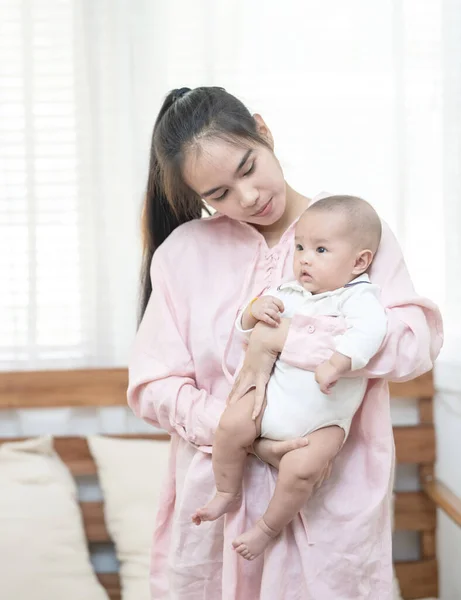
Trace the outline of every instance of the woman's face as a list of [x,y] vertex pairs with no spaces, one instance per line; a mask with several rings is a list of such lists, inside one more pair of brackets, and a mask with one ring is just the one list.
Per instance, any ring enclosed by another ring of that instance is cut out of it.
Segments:
[[239,146],[218,138],[201,140],[199,147],[190,150],[186,156],[183,169],[183,175],[187,184],[205,200],[207,204],[220,213],[238,221],[244,221],[261,227],[270,225],[278,221],[284,215],[286,204],[286,191],[284,177],[279,163],[271,149],[263,145]]

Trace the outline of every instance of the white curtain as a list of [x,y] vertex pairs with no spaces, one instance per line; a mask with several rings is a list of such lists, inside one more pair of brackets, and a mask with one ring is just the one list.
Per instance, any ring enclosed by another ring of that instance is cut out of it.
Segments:
[[[125,365],[136,326],[137,282],[140,256],[139,213],[146,179],[151,130],[163,96],[174,86],[221,85],[244,100],[254,112],[260,112],[274,132],[276,149],[290,183],[307,196],[321,190],[362,195],[372,203],[398,234],[418,290],[439,301],[460,296],[452,276],[461,256],[460,241],[444,242],[459,224],[460,100],[459,29],[447,21],[447,9],[459,13],[459,0],[385,0],[381,2],[326,0],[254,0],[197,0],[1,0],[0,17],[0,365],[3,369],[111,365]],[[446,64],[457,75],[448,93],[444,74]],[[457,56],[447,48],[446,29],[449,25]]]
[[444,306],[446,321],[446,336],[444,354],[446,360],[455,364],[458,374],[461,351],[461,317],[460,313],[461,299],[461,136],[461,0],[443,0],[443,27],[442,31],[443,99],[443,199],[439,206],[443,215],[445,232],[444,247],[445,245],[446,295]]

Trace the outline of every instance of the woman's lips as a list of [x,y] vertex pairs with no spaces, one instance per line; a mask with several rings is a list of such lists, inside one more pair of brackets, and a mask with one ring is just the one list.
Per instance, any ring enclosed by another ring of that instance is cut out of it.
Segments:
[[271,212],[272,208],[272,197],[267,203],[261,210],[257,212],[252,215],[254,217],[262,217],[266,216]]

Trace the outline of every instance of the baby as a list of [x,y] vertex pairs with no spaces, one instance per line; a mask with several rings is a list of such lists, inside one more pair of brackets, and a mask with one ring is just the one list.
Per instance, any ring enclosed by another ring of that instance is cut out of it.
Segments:
[[[381,234],[381,222],[374,209],[362,199],[350,196],[330,196],[311,205],[299,219],[295,231],[294,272],[296,280],[270,290],[250,302],[237,317],[236,328],[249,334],[259,320],[275,328],[283,317],[290,318],[297,314],[323,317],[327,323],[343,317],[347,330],[337,337],[335,350],[329,359],[318,366],[315,373],[291,366],[278,359],[267,386],[266,398],[262,407],[255,406],[253,389],[241,400],[225,409],[215,436],[212,457],[217,490],[215,497],[191,517],[196,524],[215,519],[240,506],[243,472],[248,448],[258,436],[282,441],[309,435],[309,445],[286,453],[281,459],[275,492],[263,517],[249,530],[235,540],[232,545],[244,558],[251,560],[262,553],[271,541],[301,510],[311,495],[318,476],[339,451],[347,438],[353,417],[364,397],[367,381],[363,376],[350,374],[363,368],[380,348],[386,333],[387,323],[385,312],[379,301],[379,289],[371,283],[366,273],[379,246]],[[306,328],[306,336],[316,330],[311,326]]]

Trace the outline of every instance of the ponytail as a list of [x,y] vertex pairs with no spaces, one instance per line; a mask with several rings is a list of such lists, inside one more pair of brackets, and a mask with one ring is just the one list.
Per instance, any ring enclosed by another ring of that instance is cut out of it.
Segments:
[[142,212],[142,230],[143,252],[141,271],[141,292],[139,322],[142,318],[152,291],[152,287],[150,275],[150,268],[153,256],[157,249],[178,226],[191,220],[201,218],[202,206],[198,203],[193,205],[193,210],[187,213],[183,210],[179,211],[173,207],[167,198],[162,180],[161,172],[156,157],[151,156],[151,170],[148,181],[147,191]]

